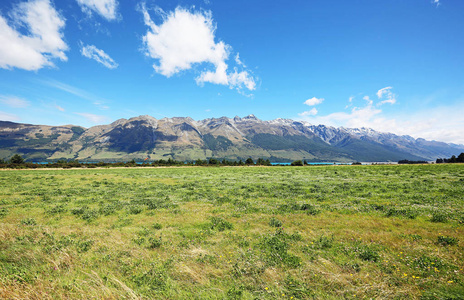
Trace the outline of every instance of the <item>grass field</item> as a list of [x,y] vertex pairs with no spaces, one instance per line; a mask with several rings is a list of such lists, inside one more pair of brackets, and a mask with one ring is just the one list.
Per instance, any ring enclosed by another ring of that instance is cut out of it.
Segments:
[[358,299],[362,298],[409,299],[464,299],[464,165],[272,167],[211,167],[43,170],[0,170],[0,298],[13,299],[310,299],[331,298]]

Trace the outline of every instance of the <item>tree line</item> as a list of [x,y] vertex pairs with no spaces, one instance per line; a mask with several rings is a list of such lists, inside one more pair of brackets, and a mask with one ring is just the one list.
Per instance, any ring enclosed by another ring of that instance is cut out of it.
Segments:
[[464,163],[464,153],[462,153],[457,156],[457,157],[454,155],[451,156],[451,158],[438,158],[436,161],[437,165],[439,163]]
[[251,158],[246,159],[245,161],[239,160],[231,160],[210,158],[206,160],[199,159],[192,161],[178,161],[171,158],[149,161],[137,161],[134,159],[130,161],[126,162],[80,162],[77,160],[66,160],[64,159],[51,162],[43,163],[26,162],[24,158],[19,154],[15,154],[8,160],[0,159],[0,167],[5,168],[85,168],[108,167],[131,167],[162,166],[244,166],[251,165],[270,166],[272,165],[269,159],[258,158],[256,162]]

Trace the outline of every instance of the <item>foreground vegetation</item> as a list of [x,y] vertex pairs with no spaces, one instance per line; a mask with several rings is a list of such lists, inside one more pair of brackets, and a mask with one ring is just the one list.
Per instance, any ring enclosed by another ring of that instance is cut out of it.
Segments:
[[272,167],[233,167],[211,168],[198,167],[28,170],[0,170],[0,298],[18,299],[140,299],[308,299],[317,298],[462,299],[464,292],[464,253],[463,248],[464,226],[464,165],[436,165]]

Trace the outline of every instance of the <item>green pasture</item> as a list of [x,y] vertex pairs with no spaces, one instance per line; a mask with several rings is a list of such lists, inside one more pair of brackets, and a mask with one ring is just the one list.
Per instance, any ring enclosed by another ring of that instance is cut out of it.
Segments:
[[364,299],[464,299],[464,164],[443,164],[437,165],[268,167],[204,167],[14,170],[0,170],[0,298],[7,299]]

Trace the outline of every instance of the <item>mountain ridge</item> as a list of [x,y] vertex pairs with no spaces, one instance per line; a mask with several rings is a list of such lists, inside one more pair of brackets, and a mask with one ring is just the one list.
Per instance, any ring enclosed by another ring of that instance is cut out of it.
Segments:
[[254,115],[233,118],[225,117],[196,120],[189,117],[178,117],[157,119],[147,114],[127,119],[121,118],[109,124],[93,126],[88,128],[69,124],[57,126],[25,124],[5,121],[0,121],[0,158],[6,158],[15,153],[19,153],[29,160],[39,160],[43,161],[61,159],[100,160],[159,159],[191,160],[213,158],[234,160],[259,157],[281,162],[302,159],[310,161],[323,161],[342,162],[365,161],[432,160],[457,154],[464,150],[464,145],[459,145],[416,138],[406,135],[401,136],[391,133],[379,132],[369,128],[350,128],[311,124],[307,122],[281,118],[264,121],[259,119]]

